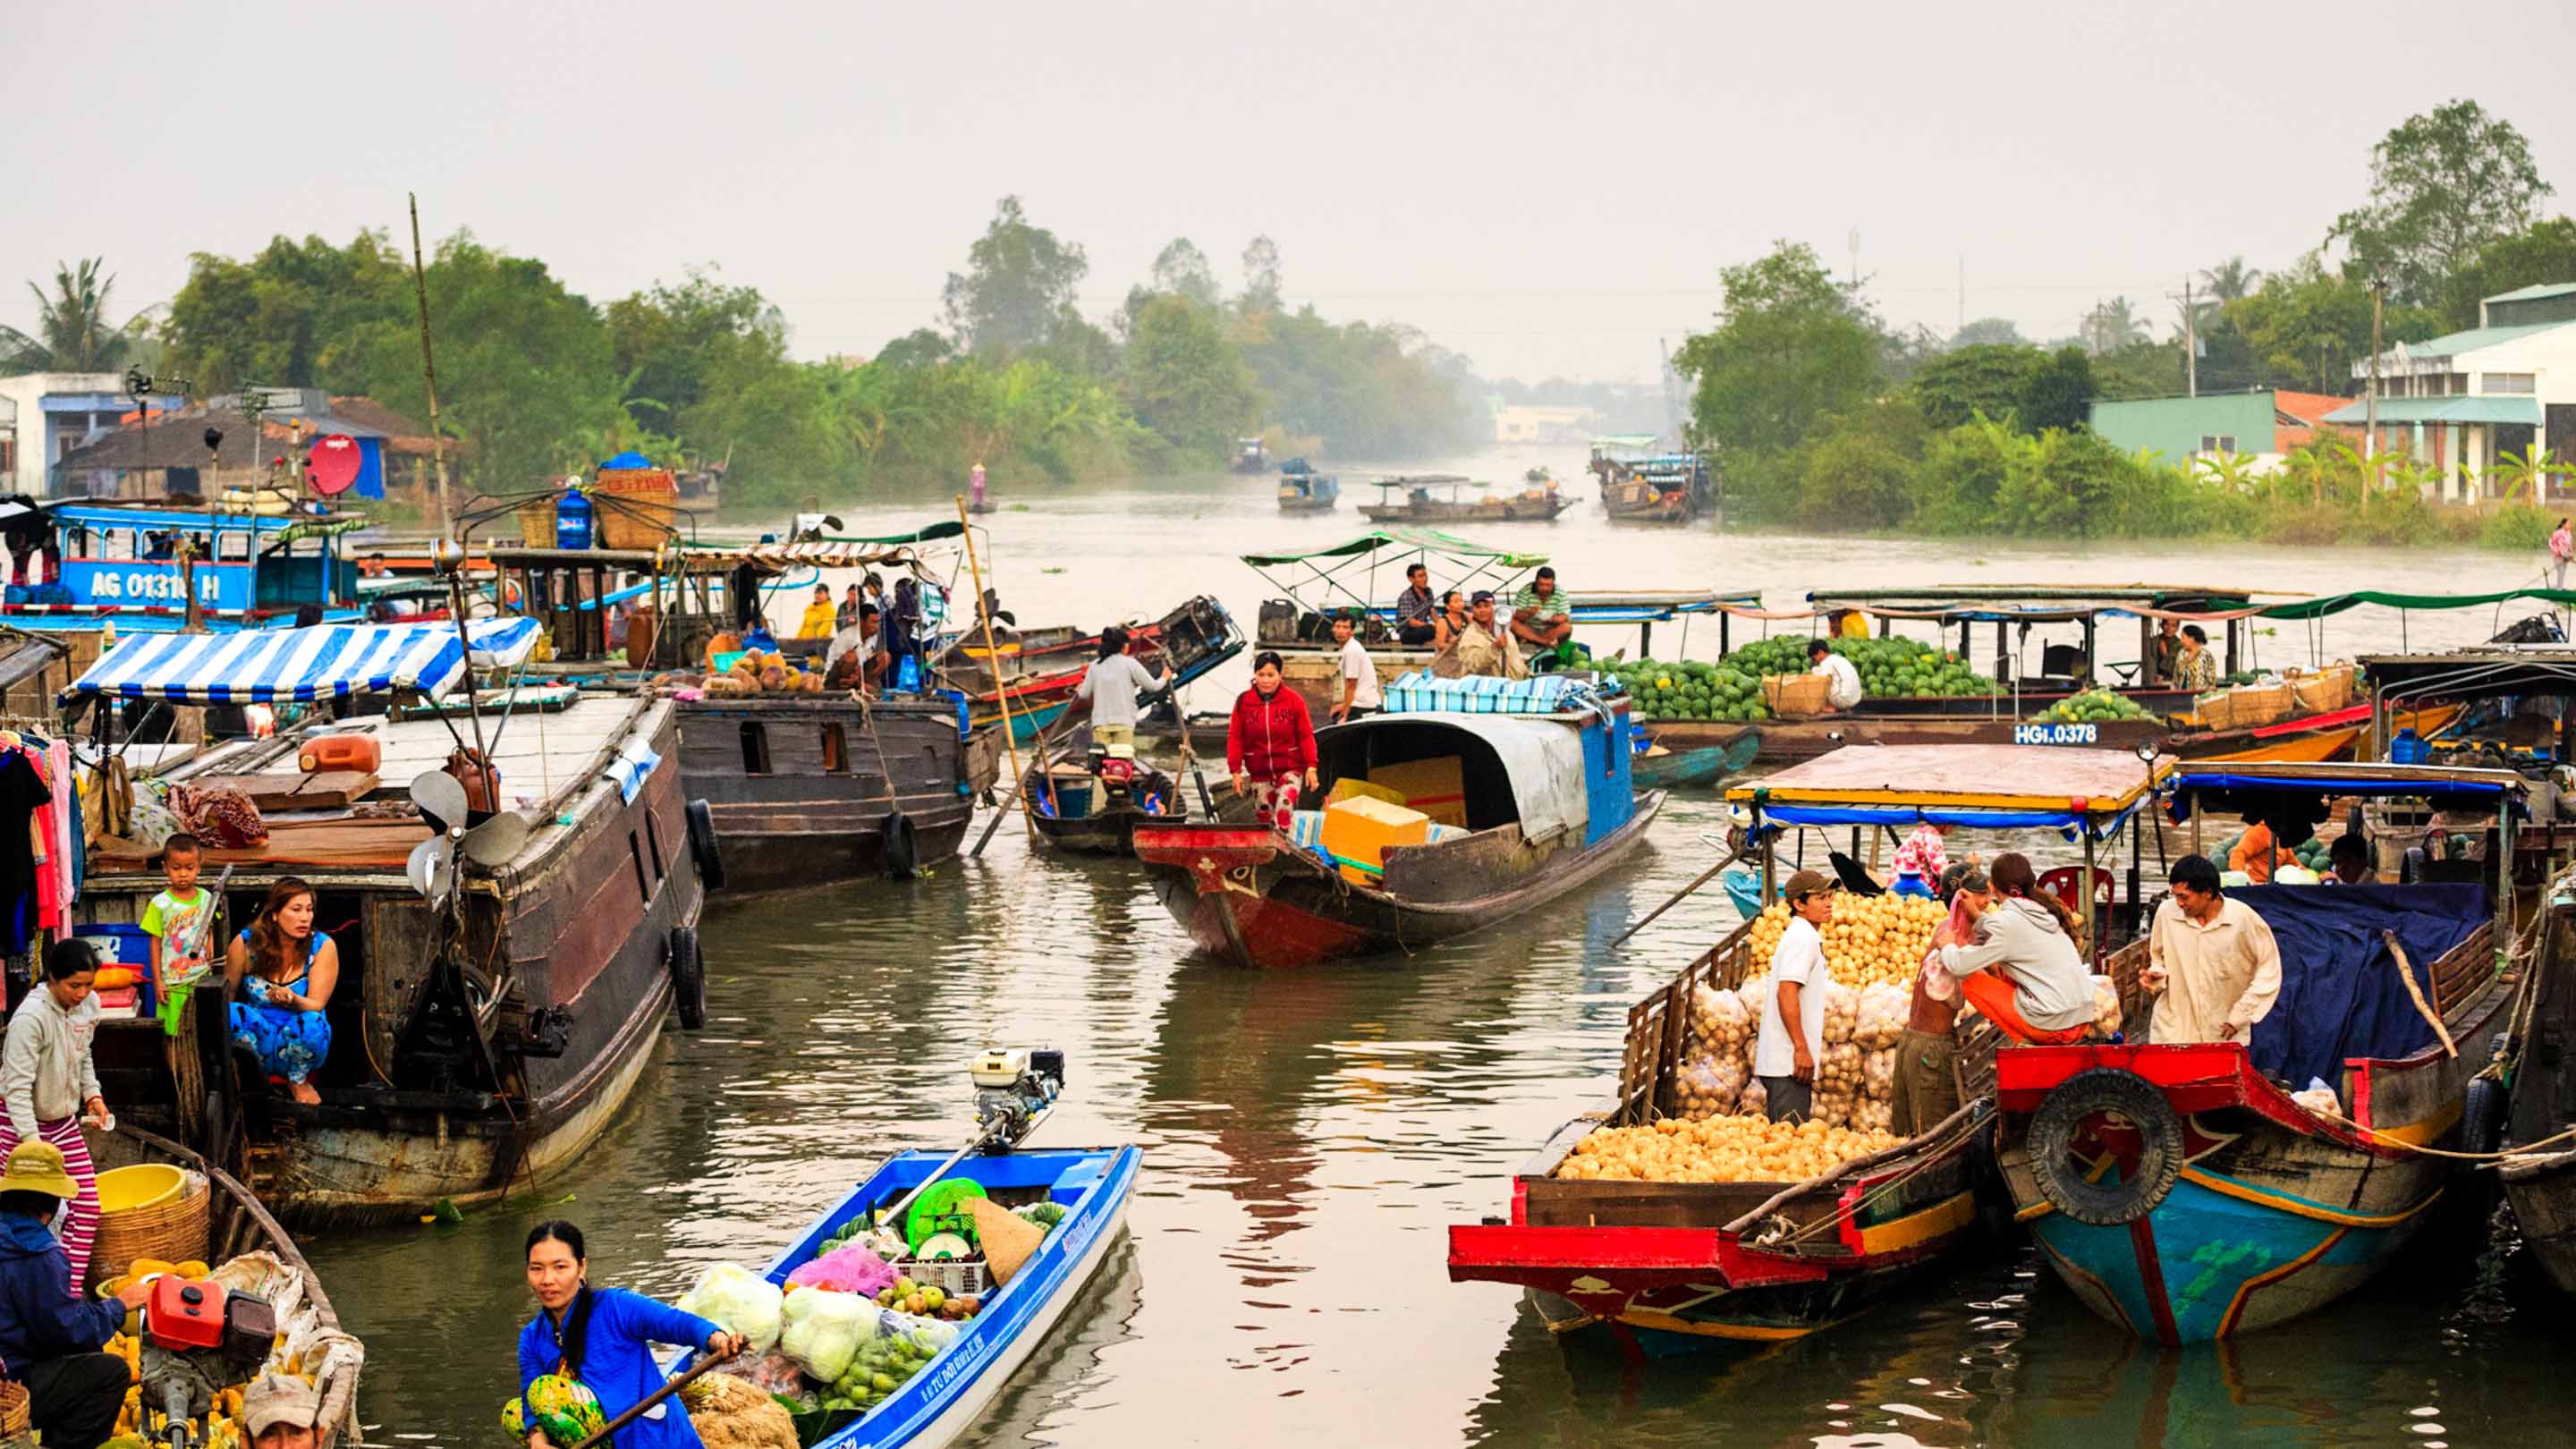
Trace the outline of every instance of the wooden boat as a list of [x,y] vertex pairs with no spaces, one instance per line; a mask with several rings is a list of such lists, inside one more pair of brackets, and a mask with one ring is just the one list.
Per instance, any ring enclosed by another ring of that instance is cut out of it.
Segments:
[[1468,500],[1461,492],[1472,480],[1462,475],[1403,475],[1373,480],[1385,501],[1361,506],[1358,511],[1372,523],[1437,524],[1473,522],[1552,521],[1572,504],[1552,478],[1541,484],[1531,484],[1507,496],[1484,495]]
[[1631,763],[1632,780],[1641,788],[1671,789],[1676,787],[1713,785],[1750,764],[1759,749],[1759,731],[1749,731],[1728,744],[1675,751],[1656,744],[1636,754]]
[[1557,715],[1588,695],[1569,680],[1545,679],[1528,697],[1543,714],[1452,713],[1440,682],[1419,675],[1397,683],[1387,713],[1318,730],[1319,769],[1327,792],[1339,782],[1444,779],[1448,797],[1397,788],[1439,823],[1427,844],[1389,847],[1379,868],[1328,859],[1319,847],[1322,811],[1301,812],[1294,837],[1264,825],[1212,823],[1139,826],[1134,851],[1152,868],[1154,890],[1200,948],[1251,966],[1293,966],[1390,950],[1408,951],[1494,924],[1598,878],[1639,842],[1664,801],[1661,792],[1635,793],[1629,779],[1630,731],[1624,694],[1609,697],[1598,712]]
[[[721,888],[754,893],[883,874],[902,876],[954,854],[966,833],[976,797],[993,783],[993,750],[976,750],[969,716],[953,697],[885,691],[870,699],[851,691],[718,693],[713,679],[694,691],[705,648],[722,616],[707,611],[707,580],[763,580],[809,568],[920,570],[914,546],[868,543],[804,544],[792,552],[707,549],[616,557],[654,582],[613,590],[596,550],[497,549],[492,557],[531,602],[530,614],[554,640],[554,660],[532,672],[542,677],[577,679],[589,687],[648,693],[658,687],[644,674],[625,672],[629,659],[684,672],[660,675],[674,697],[683,788],[708,812],[724,868]],[[660,600],[641,650],[609,654],[596,603],[625,594]]]
[[1137,759],[1122,762],[1134,768],[1133,780],[1111,804],[1105,782],[1095,774],[1088,756],[1091,737],[1088,725],[1075,729],[1049,761],[1033,761],[1023,777],[1022,792],[1034,807],[1033,819],[1039,836],[1061,849],[1083,854],[1134,855],[1132,835],[1140,825],[1181,821],[1187,810],[1178,779]]
[[[1125,1230],[1124,1216],[1142,1161],[1140,1149],[1127,1147],[1092,1149],[1017,1148],[968,1158],[947,1176],[970,1177],[1006,1207],[1052,1201],[1065,1213],[1010,1281],[981,1298],[981,1312],[958,1327],[955,1338],[868,1411],[834,1414],[809,1441],[810,1449],[932,1449],[959,1440],[1053,1331],[1107,1262]],[[817,1255],[833,1232],[869,1213],[892,1206],[935,1175],[950,1155],[916,1150],[893,1155],[810,1226],[766,1271],[769,1281],[783,1285],[790,1272]]]
[[1603,451],[1597,444],[1589,467],[1601,484],[1601,498],[1605,513],[1616,523],[1678,524],[1692,522],[1713,507],[1715,492],[1705,460],[1694,454],[1659,454],[1648,456],[1624,456]]
[[[1997,1033],[1983,1022],[1962,1024],[1957,1069],[1964,1107],[1914,1137],[1799,1182],[1692,1183],[1559,1177],[1569,1153],[1599,1126],[1639,1126],[1685,1113],[1677,1088],[1687,1068],[1685,1027],[1695,992],[1736,987],[1753,971],[1750,919],[1630,1011],[1617,1093],[1608,1106],[1573,1119],[1514,1174],[1509,1217],[1449,1229],[1450,1279],[1518,1284],[1553,1333],[1603,1339],[1628,1357],[1660,1358],[1730,1342],[1761,1343],[1798,1338],[1840,1322],[1966,1251],[1993,1228],[1996,1214],[1980,1213],[1976,1185],[1989,1177],[1993,1111],[1982,1090],[1992,1073]],[[1887,751],[1855,749],[1769,777],[1763,795],[1745,794],[1766,881],[1780,875],[1775,826],[1832,823],[1899,812],[1968,829],[2074,831],[2090,842],[2131,826],[2165,760],[2150,767],[2110,752],[1972,748]]]
[[[348,1443],[359,1440],[356,1395],[365,1359],[364,1343],[344,1329],[322,1281],[303,1256],[293,1238],[243,1182],[187,1147],[122,1120],[110,1134],[92,1134],[94,1161],[101,1171],[139,1163],[163,1163],[205,1176],[209,1194],[205,1261],[221,1268],[249,1255],[242,1264],[225,1272],[226,1285],[258,1294],[278,1311],[281,1338],[302,1350],[321,1402],[318,1426],[327,1438]],[[126,1265],[92,1257],[92,1282],[122,1272]]]
[[[342,967],[331,1010],[336,1048],[314,1080],[323,1102],[302,1106],[266,1092],[255,1065],[236,1060],[218,992],[198,991],[173,1037],[151,1018],[103,1023],[93,1053],[122,1113],[227,1165],[289,1222],[402,1220],[440,1201],[491,1202],[566,1165],[607,1126],[636,1084],[675,1002],[686,1025],[703,1014],[703,966],[696,949],[702,866],[715,849],[681,791],[675,706],[660,699],[606,695],[516,721],[365,717],[340,726],[376,735],[383,764],[340,805],[270,815],[265,845],[204,852],[229,933],[248,922],[272,882],[297,876],[317,887],[318,926],[335,938]],[[247,692],[252,698],[442,696],[468,669],[453,626],[334,626],[227,636],[149,636],[128,640],[75,683],[78,700],[150,697],[194,705]],[[486,741],[509,824],[472,838],[435,906],[406,878],[409,859],[434,833],[406,804],[406,784],[444,765],[459,736]],[[81,908],[89,922],[130,926],[165,884],[146,847],[107,838],[89,852]],[[299,736],[234,742],[191,756],[164,774],[181,783],[295,781]],[[505,664],[525,657],[539,631],[531,620],[477,624],[475,654]]]
[[1277,496],[1279,510],[1284,514],[1305,514],[1329,512],[1338,506],[1338,477],[1301,468],[1294,471],[1284,466],[1278,477]]
[[[959,634],[937,656],[935,671],[944,684],[966,693],[973,730],[1000,723],[1004,698],[1009,700],[1014,742],[1027,743],[1062,719],[1088,668],[1098,656],[1099,635],[1062,627],[997,634],[998,667],[976,633]],[[1156,672],[1174,672],[1173,683],[1155,692],[1163,700],[1241,653],[1246,641],[1227,610],[1211,595],[1188,599],[1160,619],[1132,627],[1133,656]]]
[[[2379,759],[2385,752],[2372,742],[2372,706],[2366,702],[2339,710],[2293,717],[2267,726],[2243,730],[2183,732],[2170,737],[2168,747],[2187,759],[2242,762],[2259,761],[2290,763]],[[2446,728],[2462,712],[2458,705],[2437,705],[2396,713],[2393,724],[2428,738]]]
[[[2413,1149],[2456,1147],[2479,1126],[2465,1121],[2471,1081],[2486,1067],[2515,986],[2495,971],[2497,944],[2512,927],[2512,896],[2479,883],[2235,888],[2227,892],[2262,914],[2282,944],[2282,995],[2244,1041],[2146,1045],[2149,1002],[2137,981],[2144,945],[2123,950],[2111,963],[2129,1025],[2127,1044],[2006,1048],[1996,1059],[2000,1169],[2016,1209],[2061,1278],[2090,1308],[2141,1337],[2171,1346],[2262,1329],[2322,1308],[2368,1281],[2417,1232],[2445,1188],[2453,1163]],[[2186,763],[2170,786],[2178,809],[2194,817],[2318,809],[2325,798],[2409,798],[2495,819],[2523,790],[2510,773],[2392,765]],[[2331,1114],[2296,1100],[2292,1088],[2315,1077],[2334,1088]]]

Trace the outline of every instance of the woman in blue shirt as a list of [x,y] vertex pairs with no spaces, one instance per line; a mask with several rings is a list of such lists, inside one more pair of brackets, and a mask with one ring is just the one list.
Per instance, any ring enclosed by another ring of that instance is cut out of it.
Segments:
[[[650,1354],[649,1343],[700,1347],[714,1356],[728,1357],[741,1350],[743,1340],[707,1320],[622,1289],[595,1289],[587,1284],[584,1234],[570,1222],[555,1220],[539,1224],[527,1237],[527,1279],[542,1311],[523,1331],[518,1351],[522,1396],[539,1376],[560,1375],[579,1381],[597,1398],[602,1419],[611,1421],[661,1388],[666,1380]],[[615,1435],[616,1449],[700,1449],[701,1441],[675,1395]],[[543,1432],[530,1433],[530,1449],[549,1449]]]

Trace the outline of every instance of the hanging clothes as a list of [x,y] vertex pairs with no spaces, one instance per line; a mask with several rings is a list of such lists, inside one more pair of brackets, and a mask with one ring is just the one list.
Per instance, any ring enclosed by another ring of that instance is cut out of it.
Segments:
[[38,884],[35,851],[38,810],[51,802],[52,792],[28,753],[22,749],[0,750],[0,953],[15,955],[25,952],[37,926]]

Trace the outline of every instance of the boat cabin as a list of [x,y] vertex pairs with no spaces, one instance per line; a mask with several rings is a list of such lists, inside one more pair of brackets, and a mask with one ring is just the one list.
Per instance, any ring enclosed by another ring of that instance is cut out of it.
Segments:
[[[1881,638],[1893,634],[1900,622],[1931,624],[1940,647],[1976,661],[1978,625],[1991,625],[1988,673],[2006,689],[2038,694],[2065,693],[2099,685],[2139,698],[2160,715],[2189,710],[2192,697],[2155,674],[2155,636],[2162,618],[2202,623],[2224,674],[2233,675],[2249,665],[2247,619],[2265,606],[2261,601],[2289,602],[2305,595],[2198,587],[2131,584],[2118,586],[1986,585],[1815,590],[1806,597],[1817,613],[1831,617],[1854,610],[1873,621]],[[2104,658],[2100,627],[2106,619],[2136,619],[2139,649],[2135,661],[2114,661]],[[2053,627],[2062,632],[2041,635],[2036,656],[2031,649],[2033,630]]]
[[12,582],[0,614],[34,618],[77,612],[89,628],[101,623],[101,611],[125,630],[177,630],[185,621],[191,589],[206,624],[218,628],[246,627],[314,604],[338,620],[355,618],[357,571],[341,537],[367,525],[361,514],[239,511],[138,503],[104,504],[72,500],[38,506],[42,519],[27,518],[28,505],[0,505],[0,530],[16,541],[45,538],[41,546],[58,565],[50,579]]

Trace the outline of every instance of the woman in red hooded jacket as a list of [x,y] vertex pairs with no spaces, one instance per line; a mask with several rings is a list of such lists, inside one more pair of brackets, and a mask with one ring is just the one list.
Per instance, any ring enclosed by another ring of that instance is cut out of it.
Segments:
[[1234,704],[1229,723],[1227,757],[1236,796],[1258,787],[1258,818],[1282,831],[1290,830],[1301,783],[1307,791],[1320,788],[1316,747],[1309,709],[1302,697],[1283,685],[1284,660],[1273,650],[1256,655],[1253,683]]

